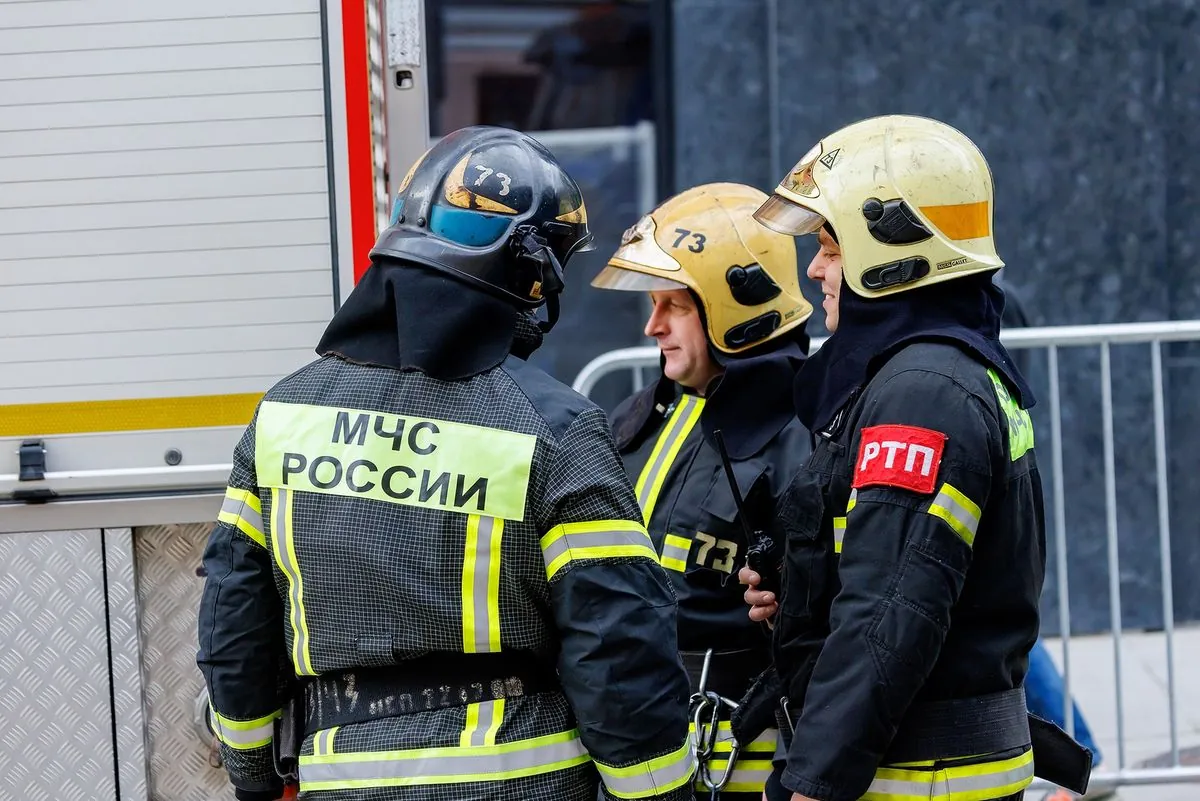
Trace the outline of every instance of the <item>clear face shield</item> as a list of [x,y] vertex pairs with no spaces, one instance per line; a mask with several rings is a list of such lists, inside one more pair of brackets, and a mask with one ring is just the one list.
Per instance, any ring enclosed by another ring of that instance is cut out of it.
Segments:
[[659,291],[665,291],[688,288],[686,284],[655,275],[648,274],[609,264],[596,277],[590,284],[595,287],[601,289],[644,292]]
[[755,220],[773,231],[792,236],[815,234],[826,222],[825,217],[780,195],[774,194],[753,214]]

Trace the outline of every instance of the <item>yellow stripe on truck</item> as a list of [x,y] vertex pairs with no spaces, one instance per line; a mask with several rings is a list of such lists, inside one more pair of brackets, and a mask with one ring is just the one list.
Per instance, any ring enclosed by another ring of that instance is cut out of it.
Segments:
[[249,423],[262,393],[241,394],[27,404],[0,405],[0,437],[7,437],[230,426],[244,427]]

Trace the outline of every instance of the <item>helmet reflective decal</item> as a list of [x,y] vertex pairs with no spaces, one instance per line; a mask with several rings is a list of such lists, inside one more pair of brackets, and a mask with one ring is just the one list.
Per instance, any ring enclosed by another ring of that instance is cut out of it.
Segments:
[[569,210],[555,217],[556,220],[563,222],[578,224],[587,222],[587,214],[585,206],[581,198],[579,206],[573,210]]
[[947,205],[929,205],[920,207],[920,211],[949,239],[957,241],[981,238],[990,235],[989,205],[987,201]]

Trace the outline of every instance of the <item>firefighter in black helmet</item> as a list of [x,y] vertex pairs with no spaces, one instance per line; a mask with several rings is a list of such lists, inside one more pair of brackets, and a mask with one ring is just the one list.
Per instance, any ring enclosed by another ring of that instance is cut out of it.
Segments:
[[[791,384],[808,351],[805,323],[813,309],[800,292],[794,240],[755,223],[753,213],[768,197],[753,186],[724,182],[697,186],[672,197],[632,226],[593,286],[644,293],[653,307],[644,332],[658,341],[663,371],[658,381],[627,399],[611,416],[617,443],[635,488],[647,527],[679,598],[679,647],[692,684],[694,732],[698,745],[697,792],[716,790],[724,801],[758,801],[770,771],[777,733],[771,729],[751,741],[734,743],[729,733],[729,699],[739,698],[770,660],[767,628],[748,619],[736,574],[751,549],[770,536],[788,480],[802,466],[809,437],[792,412]],[[732,486],[723,464],[721,447],[729,458]]]
[[[776,682],[765,678],[734,715],[734,732],[752,733],[768,720],[782,720],[791,745],[780,778],[792,801],[884,801],[919,798],[971,801],[1021,798],[1036,771],[1045,778],[1084,789],[1090,757],[1053,726],[1028,717],[1022,687],[1030,649],[1036,640],[1045,551],[1042,493],[1030,414],[1032,393],[998,337],[1004,297],[991,278],[1003,264],[994,247],[992,176],[980,150],[964,134],[934,119],[889,115],[865,120],[825,136],[783,180],[755,217],[777,232],[818,235],[808,276],[821,284],[829,339],[806,364],[794,386],[798,418],[814,433],[814,451],[786,494],[786,565],[774,640]],[[750,589],[756,619],[773,613],[775,599]]]
[[[567,799],[622,798],[690,799],[692,767],[687,738],[687,679],[675,650],[675,598],[645,529],[601,410],[524,361],[553,324],[569,258],[591,242],[581,191],[540,143],[499,127],[472,127],[452,133],[427,152],[402,181],[391,225],[372,251],[372,265],[324,332],[316,360],[278,383],[266,395],[237,448],[226,499],[204,557],[208,577],[199,616],[199,660],[212,700],[211,716],[238,799],[274,799],[293,769],[303,797],[317,799]],[[539,323],[533,313],[545,304],[548,318]]]

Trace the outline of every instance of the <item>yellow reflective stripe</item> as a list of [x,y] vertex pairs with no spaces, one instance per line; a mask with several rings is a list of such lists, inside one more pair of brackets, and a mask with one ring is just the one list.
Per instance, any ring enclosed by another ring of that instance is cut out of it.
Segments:
[[460,747],[474,746],[495,745],[497,733],[503,719],[504,707],[504,698],[489,701],[469,704],[466,709],[466,718],[463,731],[460,736]]
[[536,435],[439,420],[404,416],[378,411],[265,401],[260,407],[255,427],[255,462],[259,486],[326,494],[520,521],[524,519]]
[[619,798],[635,798],[666,793],[688,783],[694,774],[695,764],[690,738],[678,750],[637,764],[621,767],[612,767],[595,760],[596,767],[609,794]]
[[841,553],[842,551],[845,532],[847,524],[847,517],[834,517],[833,519],[834,549],[835,553]]
[[834,548],[835,553],[841,553],[843,549],[844,538],[850,511],[856,506],[857,498],[857,489],[852,489],[846,508],[846,516],[837,517],[833,518]]
[[292,634],[292,646],[291,657],[296,675],[316,675],[311,659],[307,622],[303,606],[303,586],[300,568],[295,548],[292,515],[293,499],[291,490],[272,488],[271,493],[272,541],[275,560],[287,580],[289,587],[288,600],[290,608],[289,618]]
[[273,721],[281,715],[281,710],[277,710],[265,716],[251,720],[236,720],[223,716],[210,705],[210,717],[215,734],[222,743],[236,750],[248,750],[265,746],[272,742],[274,730]]
[[576,730],[494,745],[425,748],[395,751],[359,752],[299,757],[299,781],[305,792],[392,786],[411,786],[511,780],[565,769],[586,763],[591,760]]
[[658,563],[658,555],[643,525],[635,521],[623,520],[602,520],[596,521],[567,523],[556,526],[540,539],[547,572],[547,579],[551,579],[570,562],[580,560],[625,557],[645,557]]
[[254,491],[227,487],[224,501],[218,516],[218,521],[233,526],[245,534],[256,543],[265,548],[266,544],[261,514],[261,502]]
[[868,790],[860,801],[983,801],[1000,798],[1020,792],[1031,784],[1034,776],[1033,751],[1028,749],[1022,755],[1005,760],[927,770],[909,770],[883,767],[878,769]]
[[704,405],[704,399],[685,393],[681,397],[675,409],[660,435],[636,483],[635,490],[639,505],[643,512],[643,521],[648,523],[651,517],[666,476],[683,443],[699,418]]
[[670,534],[666,534],[663,549],[660,561],[663,567],[680,572],[685,572],[692,541],[686,538]]
[[944,483],[938,493],[932,500],[927,513],[943,520],[965,541],[968,546],[972,546],[980,522],[981,512],[980,507],[948,483]]
[[314,755],[325,755],[334,753],[334,738],[340,726],[335,726],[328,729],[320,730],[314,735]]
[[466,537],[461,587],[463,641],[465,653],[493,653],[501,650],[500,635],[499,584],[502,536],[504,520],[469,514],[466,525]]

